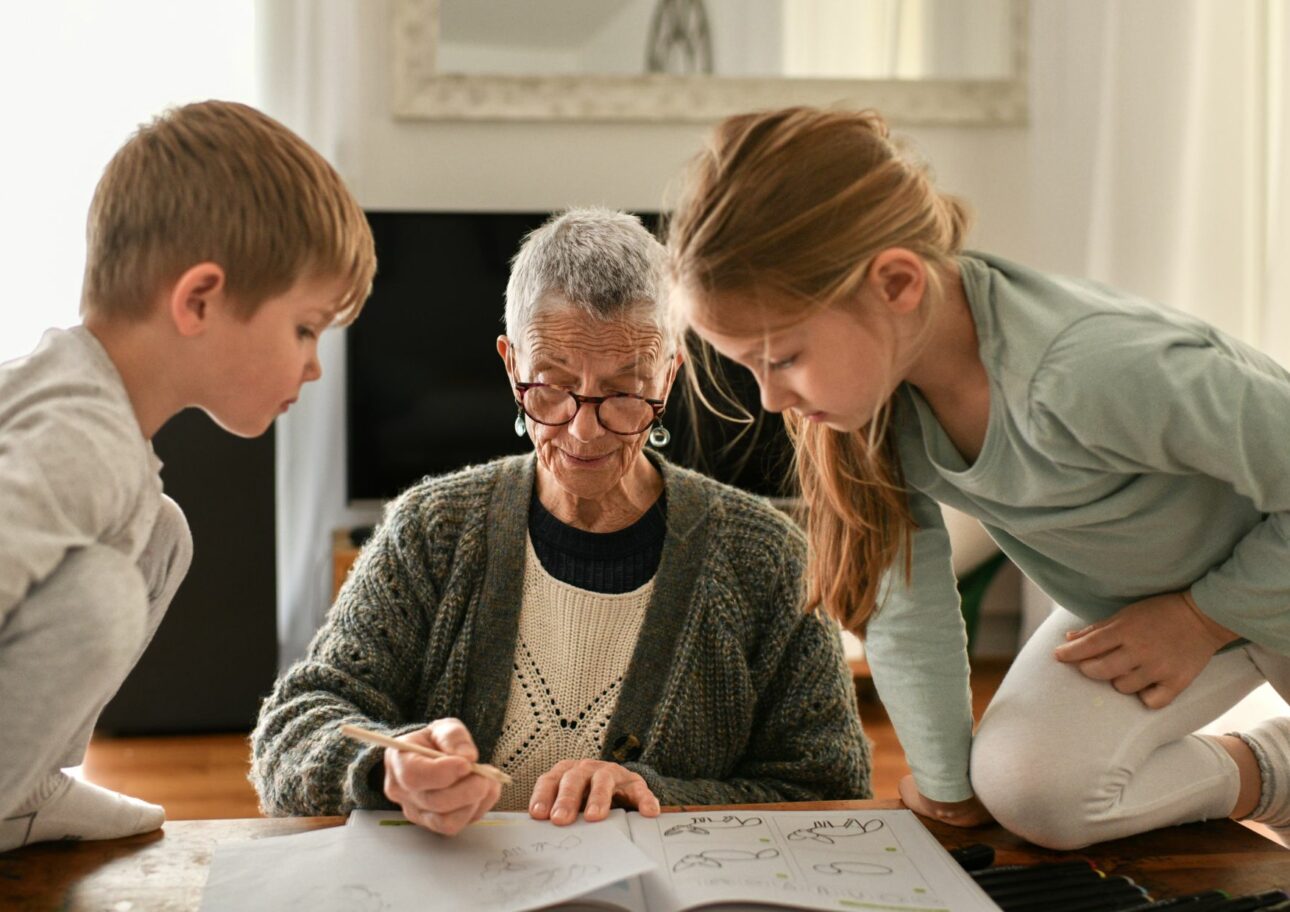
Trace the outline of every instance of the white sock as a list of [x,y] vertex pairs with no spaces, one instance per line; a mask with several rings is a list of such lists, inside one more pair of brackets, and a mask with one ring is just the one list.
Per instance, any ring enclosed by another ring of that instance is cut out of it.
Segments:
[[159,806],[117,793],[55,771],[42,781],[30,798],[16,809],[11,817],[0,821],[0,852],[43,841],[112,839],[153,831],[165,821],[164,809]]
[[1247,818],[1278,830],[1290,826],[1290,718],[1274,717],[1263,721],[1248,731],[1235,733],[1251,750],[1257,760],[1262,780],[1260,795],[1255,808]]

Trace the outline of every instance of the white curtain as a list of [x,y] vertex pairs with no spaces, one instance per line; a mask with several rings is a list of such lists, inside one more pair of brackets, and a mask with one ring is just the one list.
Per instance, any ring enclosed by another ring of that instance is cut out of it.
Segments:
[[[283,668],[301,656],[331,602],[331,530],[371,521],[372,516],[348,509],[345,496],[344,330],[332,329],[323,334],[320,344],[323,378],[305,387],[297,404],[276,425],[276,517],[279,656]],[[362,187],[350,154],[361,131],[354,128],[361,102],[353,75],[359,68],[355,38],[363,8],[350,0],[257,0],[260,66],[264,109],[299,133],[333,164],[362,202]]]
[[[1037,0],[1033,7],[1033,216],[1044,265],[1127,289],[1196,315],[1290,365],[1290,151],[1286,143],[1290,98],[1285,87],[1290,46],[1290,27],[1285,0],[1080,0]],[[1265,687],[1237,716],[1218,725],[1237,726],[1249,718],[1290,711]],[[1030,629],[1052,604],[1033,587],[1025,596]]]
[[[0,271],[6,281],[0,305],[0,363],[29,353],[47,328],[77,324],[85,253],[85,223],[91,196],[106,163],[133,131],[169,106],[215,97],[256,104],[253,42],[256,28],[252,0],[235,0],[214,6],[205,0],[132,0],[108,4],[93,0],[42,0],[38,3],[6,4],[0,7],[0,106],[5,122],[0,154]],[[200,53],[200,65],[192,65],[195,53]]]

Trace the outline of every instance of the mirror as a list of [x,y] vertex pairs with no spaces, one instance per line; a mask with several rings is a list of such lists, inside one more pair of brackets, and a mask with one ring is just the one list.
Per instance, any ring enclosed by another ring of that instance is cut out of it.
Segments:
[[801,103],[878,108],[897,123],[1017,123],[1025,121],[1027,0],[524,0],[395,0],[395,111],[398,116],[455,119],[711,120],[743,110]]

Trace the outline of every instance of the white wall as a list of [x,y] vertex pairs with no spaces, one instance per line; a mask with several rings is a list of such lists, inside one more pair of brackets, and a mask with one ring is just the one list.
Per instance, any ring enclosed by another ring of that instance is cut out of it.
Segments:
[[[277,74],[266,93],[270,109],[328,153],[366,208],[542,210],[580,203],[656,210],[687,159],[699,146],[708,127],[688,124],[522,123],[461,123],[393,120],[390,111],[392,35],[389,0],[321,0],[316,4],[268,0],[269,10],[315,61],[311,66],[272,55],[292,72]],[[375,517],[346,509],[344,500],[343,351],[339,334],[325,336],[323,380],[305,389],[300,403],[279,425],[281,461],[298,452],[300,465],[279,465],[279,578],[285,662],[298,656],[329,600],[331,528]],[[1024,127],[1004,128],[924,128],[910,134],[934,165],[942,186],[972,201],[978,217],[972,245],[1025,260],[1042,259],[1030,221],[1031,132]],[[481,358],[495,358],[492,338],[476,340]],[[299,97],[300,85],[313,86],[308,98]]]

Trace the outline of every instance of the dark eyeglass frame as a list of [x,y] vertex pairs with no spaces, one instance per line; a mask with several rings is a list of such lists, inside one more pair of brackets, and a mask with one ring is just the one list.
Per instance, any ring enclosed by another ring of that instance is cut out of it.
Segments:
[[[665,400],[652,398],[630,393],[617,393],[604,396],[584,396],[548,383],[536,382],[517,382],[514,386],[517,404],[527,417],[539,424],[546,426],[563,426],[572,422],[577,416],[583,404],[593,404],[597,422],[608,432],[621,436],[635,436],[646,432],[666,411]],[[641,400],[651,407],[653,414],[645,426],[636,431],[628,432],[615,431],[604,424],[599,412],[601,404],[609,400],[624,398]],[[559,422],[549,422],[539,419],[530,413],[524,405],[524,395],[529,389],[548,388],[556,390],[572,398],[577,406],[570,418]]]

